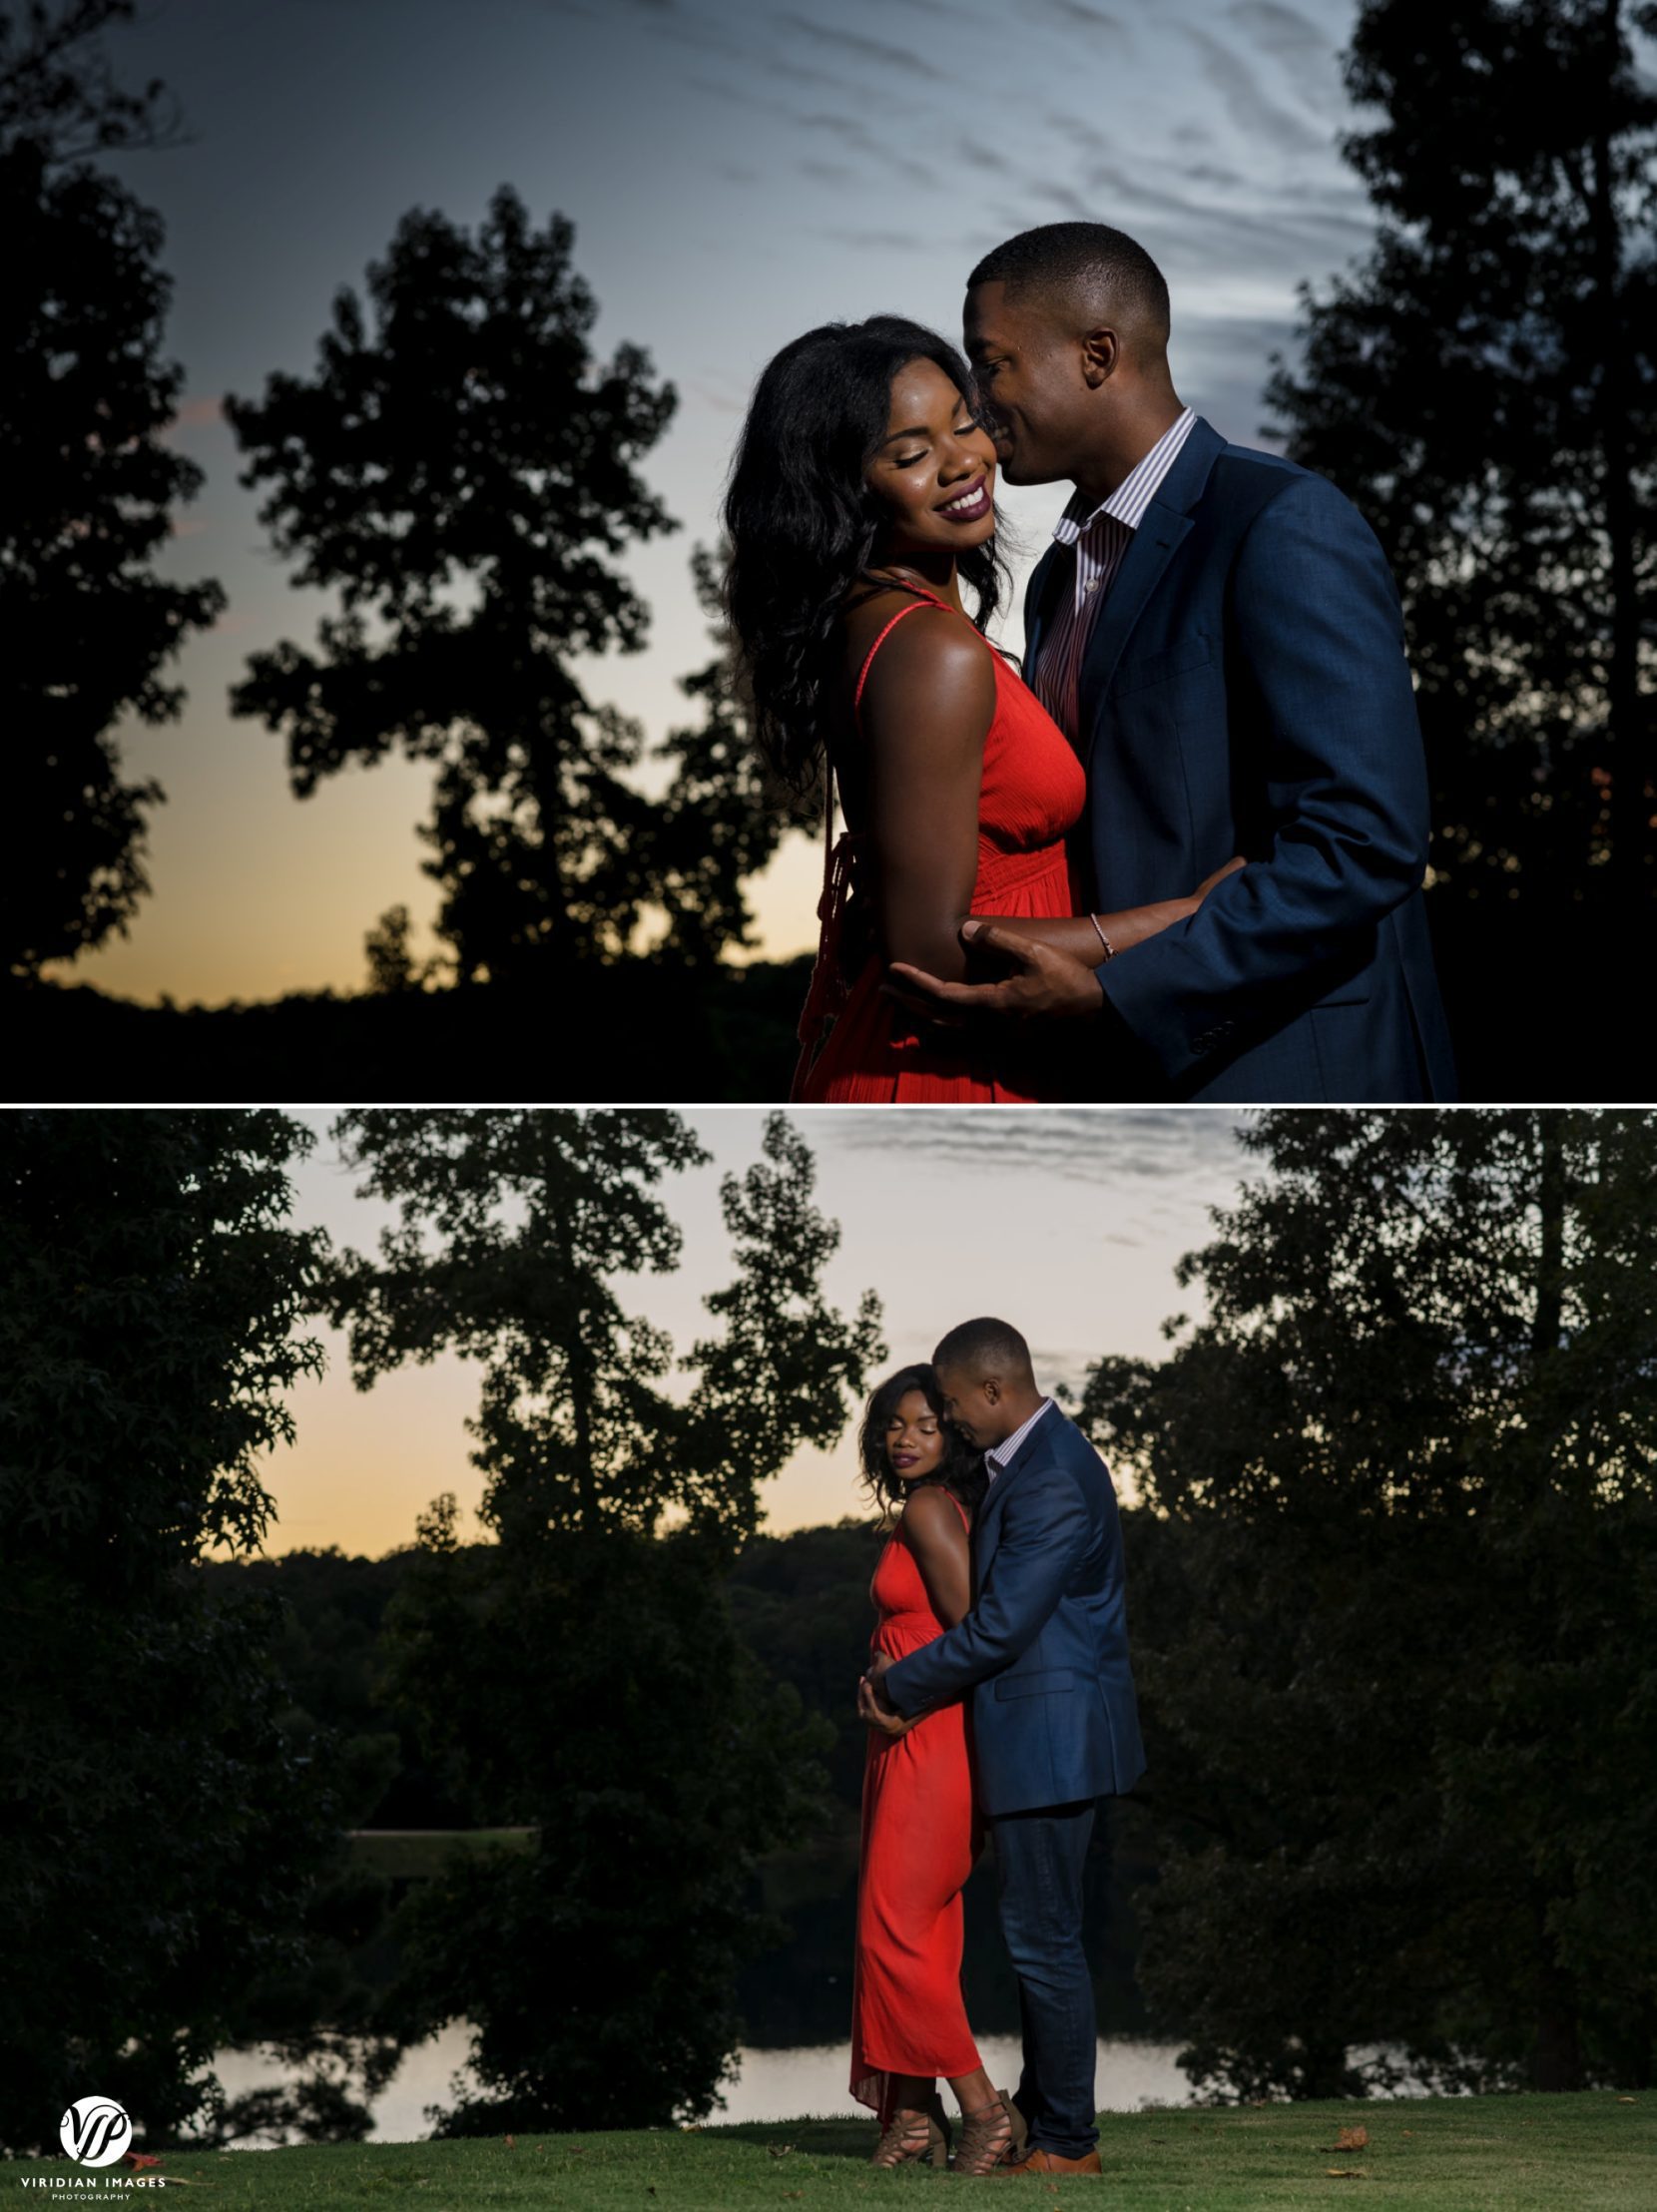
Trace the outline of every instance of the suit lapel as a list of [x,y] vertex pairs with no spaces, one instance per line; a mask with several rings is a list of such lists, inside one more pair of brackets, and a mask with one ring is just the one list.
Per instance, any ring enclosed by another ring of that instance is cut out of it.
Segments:
[[1079,683],[1078,720],[1086,740],[1081,750],[1084,763],[1090,760],[1102,703],[1129,636],[1177,550],[1193,526],[1191,512],[1205,488],[1216,457],[1226,441],[1199,415],[1133,536],[1094,625],[1083,660]]
[[1073,578],[1075,557],[1073,548],[1056,541],[1051,544],[1031,575],[1026,595],[1023,665],[1026,684],[1031,682],[1042,635],[1050,622],[1066,582]]
[[1192,527],[1190,517],[1165,513],[1154,500],[1130,543],[1088,641],[1079,679],[1077,719],[1085,731],[1084,766],[1090,759],[1099,718],[1097,712],[1133,628],[1178,547]]
[[1008,1466],[992,1481],[973,1529],[974,1544],[981,1554],[981,1543],[999,1512],[1008,1488],[1049,1440],[1054,1423],[1064,1417],[1055,1401],[1050,1411],[1046,1413],[1021,1446]]

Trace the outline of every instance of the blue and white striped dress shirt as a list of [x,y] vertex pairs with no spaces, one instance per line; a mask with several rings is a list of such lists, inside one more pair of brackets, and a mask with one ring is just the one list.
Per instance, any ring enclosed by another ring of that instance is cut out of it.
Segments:
[[1055,541],[1076,547],[1074,590],[1057,611],[1041,643],[1030,687],[1075,748],[1079,745],[1079,679],[1092,627],[1136,530],[1196,421],[1195,410],[1188,405],[1116,489],[1088,512],[1081,491],[1072,496],[1053,532]]
[[986,1451],[984,1461],[986,1473],[991,1481],[1003,1472],[1038,1422],[1055,1402],[1052,1398],[1044,1396],[1036,1411],[1017,1429],[1000,1443]]

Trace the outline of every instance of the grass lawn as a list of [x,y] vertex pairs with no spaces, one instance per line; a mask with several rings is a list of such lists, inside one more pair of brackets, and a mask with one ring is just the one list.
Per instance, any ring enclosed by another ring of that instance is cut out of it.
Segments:
[[[1657,2092],[1628,2099],[1599,2093],[1308,2104],[1249,2110],[1159,2111],[1099,2116],[1105,2181],[984,2180],[974,2186],[1041,2201],[1091,2195],[1117,2212],[1237,2212],[1349,2202],[1405,2207],[1411,2212],[1649,2211],[1657,2202]],[[259,2152],[165,2153],[158,2172],[212,2189],[199,2202],[220,2212],[279,2212],[290,2206],[405,2203],[475,2212],[480,2207],[638,2208],[639,2212],[722,2212],[731,2207],[867,2206],[885,2194],[955,2186],[955,2176],[920,2167],[874,2172],[865,2163],[874,2141],[873,2121],[808,2120],[666,2132],[528,2136],[434,2143],[298,2147]],[[116,2197],[125,2204],[154,2202],[157,2192],[20,2188],[24,2177],[74,2172],[66,2163],[19,2161],[0,2167],[5,2204],[19,2206]],[[1336,2151],[1340,2131],[1363,2126],[1370,2140],[1360,2151]]]

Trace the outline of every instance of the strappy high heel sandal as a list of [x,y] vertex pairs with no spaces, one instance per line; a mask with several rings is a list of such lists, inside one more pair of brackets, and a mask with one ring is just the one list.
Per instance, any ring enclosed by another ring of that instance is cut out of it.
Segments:
[[999,2093],[983,2106],[963,2115],[961,2141],[954,2160],[953,2171],[958,2175],[983,2175],[1013,2161],[1015,2146],[1015,2120],[1003,2093]]
[[910,2162],[927,2162],[936,2168],[948,2168],[952,2135],[949,2122],[935,2093],[933,2105],[924,2113],[897,2113],[882,2135],[869,2163],[876,2166],[893,2167]]
[[1028,2128],[1023,2114],[1007,2089],[1001,2088],[998,2093],[1008,2113],[1012,2129],[1013,2150],[1015,2159],[1023,2159],[1028,2146]]

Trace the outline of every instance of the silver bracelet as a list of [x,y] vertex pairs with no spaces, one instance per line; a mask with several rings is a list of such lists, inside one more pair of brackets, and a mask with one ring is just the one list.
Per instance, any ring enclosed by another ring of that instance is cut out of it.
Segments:
[[1089,918],[1103,948],[1106,964],[1115,957],[1115,951],[1104,932],[1096,914],[1090,913]]

